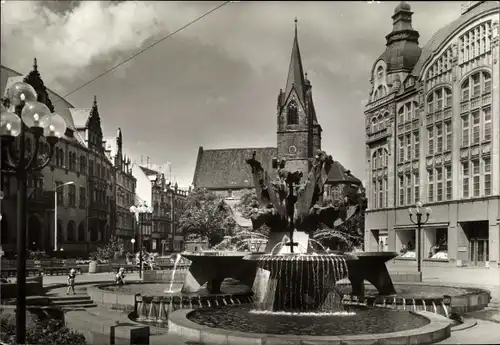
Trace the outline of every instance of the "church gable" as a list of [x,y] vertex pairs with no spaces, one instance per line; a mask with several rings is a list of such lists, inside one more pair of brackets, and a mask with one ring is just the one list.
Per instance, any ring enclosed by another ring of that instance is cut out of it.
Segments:
[[91,147],[98,148],[99,150],[103,150],[103,135],[100,117],[98,109],[96,96],[94,96],[94,102],[90,112],[90,114],[87,120],[86,126],[88,133],[88,146]]
[[306,109],[304,105],[301,101],[295,89],[293,87],[281,110],[279,117],[279,122],[278,126],[280,131],[291,129],[299,129],[299,127],[307,127],[307,114]]

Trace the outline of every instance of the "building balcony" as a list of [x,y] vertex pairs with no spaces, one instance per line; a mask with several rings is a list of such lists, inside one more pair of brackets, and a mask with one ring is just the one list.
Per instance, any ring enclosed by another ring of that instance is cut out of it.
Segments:
[[378,131],[371,133],[370,132],[367,136],[367,143],[369,144],[383,139],[389,136],[390,134],[388,128],[385,128]]

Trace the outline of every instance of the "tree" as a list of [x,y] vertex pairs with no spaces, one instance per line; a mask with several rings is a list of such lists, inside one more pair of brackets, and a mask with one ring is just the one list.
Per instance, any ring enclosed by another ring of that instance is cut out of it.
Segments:
[[216,195],[212,192],[208,190],[200,188],[195,188],[187,197],[184,211],[179,219],[179,229],[184,235],[188,239],[203,237],[207,237],[211,246],[223,241],[224,236],[233,234],[237,227],[230,208],[225,202],[223,198]]
[[97,250],[89,255],[91,259],[98,260],[108,260],[113,259],[115,253],[120,253],[118,254],[123,255],[124,251],[124,245],[123,240],[116,236],[112,235],[108,243],[102,247],[98,247]]
[[[240,212],[243,218],[247,219],[251,219],[252,215],[258,212],[259,206],[259,201],[256,193],[254,189],[248,189],[243,191],[239,201],[234,208],[239,212]],[[264,224],[259,227],[252,230],[259,233],[268,236],[269,234],[269,227]]]

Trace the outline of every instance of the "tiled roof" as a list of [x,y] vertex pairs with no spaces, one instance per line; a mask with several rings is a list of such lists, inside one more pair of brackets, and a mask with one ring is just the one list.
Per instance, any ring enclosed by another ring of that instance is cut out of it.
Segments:
[[[262,165],[265,171],[271,171],[271,159],[277,156],[277,149],[268,147],[266,148],[244,148],[204,150],[200,146],[193,182],[196,187],[219,190],[253,188],[254,186],[250,168],[245,160],[251,158],[254,151],[256,152],[256,158]],[[346,169],[339,162],[335,161],[333,166],[330,171],[329,176],[328,183],[334,184],[338,183],[361,184],[361,181],[355,177]]]
[[156,176],[160,173],[156,171],[148,168],[146,167],[140,166],[140,167],[145,174],[145,175],[149,177],[150,176]]
[[265,170],[269,170],[272,158],[277,156],[277,149],[272,147],[262,148],[246,148],[218,149],[204,150],[200,146],[193,182],[196,187],[212,189],[233,189],[254,188],[253,180],[249,166],[245,160],[251,158],[254,151],[256,152],[256,159],[260,161]]
[[361,185],[363,183],[359,179],[352,175],[349,170],[345,169],[341,163],[337,161],[334,161],[334,164],[330,170],[327,183],[334,184],[340,183],[351,184]]
[[419,77],[424,65],[432,55],[435,52],[441,47],[454,32],[479,15],[494,10],[500,11],[500,4],[496,1],[485,1],[483,2],[462,15],[457,19],[439,30],[435,34],[423,48],[419,59],[412,72],[413,75]]

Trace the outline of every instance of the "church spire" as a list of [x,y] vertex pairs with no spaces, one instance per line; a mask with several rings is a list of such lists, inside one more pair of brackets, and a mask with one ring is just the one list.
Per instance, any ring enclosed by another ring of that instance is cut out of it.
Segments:
[[295,33],[290,62],[289,69],[285,91],[285,99],[289,97],[289,96],[293,87],[296,91],[300,100],[304,103],[305,82],[303,69],[299,47],[298,42],[298,20],[299,19],[295,18]]

